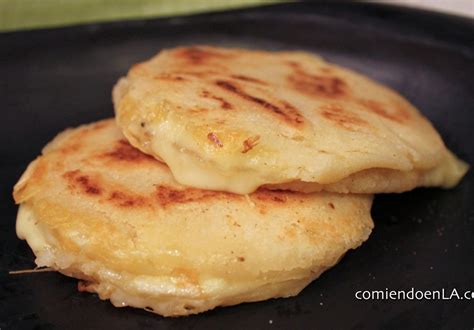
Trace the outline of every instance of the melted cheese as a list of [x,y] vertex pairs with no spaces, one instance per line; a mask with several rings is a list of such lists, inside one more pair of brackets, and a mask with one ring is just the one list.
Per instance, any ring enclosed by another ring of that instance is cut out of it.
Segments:
[[29,245],[36,254],[51,247],[46,241],[43,233],[41,232],[40,227],[37,222],[30,207],[26,204],[22,204],[19,208],[17,217],[16,228],[17,235],[18,237],[27,241]]

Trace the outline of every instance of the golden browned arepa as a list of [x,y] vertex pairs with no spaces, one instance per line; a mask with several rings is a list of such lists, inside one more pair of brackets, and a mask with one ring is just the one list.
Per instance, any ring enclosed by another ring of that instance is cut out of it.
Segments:
[[248,194],[263,185],[273,188],[310,192],[319,191],[366,193],[401,192],[420,186],[453,187],[467,171],[467,166],[448,151],[439,135],[427,119],[410,103],[394,91],[350,70],[329,63],[317,56],[303,52],[275,52],[195,46],[165,50],[148,61],[134,65],[125,78],[120,79],[114,89],[113,96],[118,124],[131,144],[143,151],[167,163],[179,183],[194,187]]
[[343,195],[327,192],[307,194],[297,192],[258,190],[250,196],[184,187],[176,182],[166,165],[132,147],[123,136],[112,119],[64,131],[43,149],[43,155],[33,161],[14,188],[14,200],[21,205],[17,219],[17,233],[20,238],[26,239],[36,256],[36,265],[51,267],[67,275],[82,279],[80,289],[95,292],[103,299],[110,299],[115,306],[136,306],[166,316],[176,316],[197,313],[219,306],[295,295],[325,270],[336,264],[346,251],[357,247],[368,238],[373,225],[370,215],[372,197],[368,195]]

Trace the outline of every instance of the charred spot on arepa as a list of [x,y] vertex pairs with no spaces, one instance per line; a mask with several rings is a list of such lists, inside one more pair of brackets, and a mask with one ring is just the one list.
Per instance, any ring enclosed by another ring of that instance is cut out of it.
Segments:
[[259,143],[260,137],[261,136],[258,135],[250,137],[243,141],[243,148],[241,152],[244,153],[246,153],[254,148]]
[[272,190],[261,188],[250,195],[255,201],[259,201],[267,203],[270,203],[274,205],[278,205],[278,204],[282,205],[288,202],[291,202],[305,200],[308,198],[307,194],[288,190],[283,190],[275,189],[277,190]]
[[159,162],[152,157],[144,153],[130,145],[128,141],[124,139],[119,139],[115,144],[112,150],[104,153],[100,156],[116,161],[132,163],[147,162]]
[[223,143],[221,142],[216,134],[212,132],[209,132],[207,135],[208,140],[214,144],[215,145],[221,148],[223,147]]
[[259,188],[258,190],[253,193],[249,195],[251,199],[254,203],[259,213],[263,215],[271,211],[277,210],[280,208],[292,207],[290,205],[297,203],[302,203],[308,199],[308,195],[303,193],[296,192],[287,190],[271,190],[263,188]]
[[400,107],[390,107],[390,110],[388,110],[388,107],[382,103],[378,101],[366,99],[362,99],[358,101],[365,109],[382,117],[386,119],[400,123],[407,121],[410,117],[409,113]]
[[65,172],[62,176],[66,179],[68,184],[68,188],[75,191],[80,191],[85,194],[95,196],[103,194],[103,189],[100,184],[100,181],[96,178],[94,178],[88,174],[84,174],[80,169]]
[[116,205],[122,207],[137,207],[150,206],[150,201],[144,196],[137,194],[118,190],[114,190],[109,193],[108,201],[112,202]]
[[97,175],[82,172],[80,169],[65,172],[63,175],[67,182],[67,186],[71,191],[80,192],[91,197],[99,197],[101,202],[111,203],[116,206],[128,208],[139,207],[152,206],[152,196],[141,195],[141,194],[131,192],[125,189],[108,184],[104,179]]
[[330,76],[317,75],[303,74],[292,74],[288,76],[288,80],[295,90],[313,96],[333,98],[344,96],[347,94],[346,89],[347,89],[347,85],[344,80],[338,77]]
[[279,191],[259,190],[254,194],[257,200],[267,202],[273,202],[279,204],[285,203],[287,201],[287,197],[285,194],[281,194]]
[[254,104],[276,116],[281,119],[286,123],[295,126],[301,126],[304,122],[304,118],[302,114],[292,105],[285,101],[280,101],[281,105],[275,104],[260,97],[252,95],[248,93],[235,83],[230,81],[224,80],[216,80],[215,85],[226,91],[242,98]]
[[233,108],[232,104],[230,103],[225,99],[223,97],[217,96],[213,94],[207,90],[203,90],[202,92],[201,90],[201,96],[205,98],[212,99],[217,101],[220,103],[220,107],[225,110],[229,110]]
[[355,113],[345,110],[342,106],[335,104],[328,104],[322,106],[318,109],[322,116],[329,121],[336,125],[351,131],[355,130],[357,126],[365,126],[369,125],[368,122],[361,118]]
[[178,59],[182,59],[192,64],[197,65],[206,63],[214,59],[223,59],[228,58],[232,56],[231,54],[224,53],[214,49],[203,47],[194,46],[194,47],[181,48],[175,51],[173,55]]
[[156,186],[155,193],[155,198],[158,203],[163,207],[171,206],[194,202],[198,202],[211,199],[217,200],[230,199],[237,199],[242,198],[241,196],[231,193],[226,192],[209,190],[205,190],[193,188],[175,189],[169,186],[165,185]]
[[252,77],[240,74],[234,74],[229,76],[231,77],[231,78],[247,82],[249,82],[262,85],[268,85],[267,83],[259,79]]
[[300,63],[293,61],[287,61],[287,64],[292,68],[292,72],[287,76],[287,80],[294,89],[302,93],[312,96],[331,98],[338,98],[349,95],[349,88],[346,82],[341,78],[335,75],[329,75],[329,72],[325,72],[321,70],[323,74],[315,74],[309,73],[302,67]]

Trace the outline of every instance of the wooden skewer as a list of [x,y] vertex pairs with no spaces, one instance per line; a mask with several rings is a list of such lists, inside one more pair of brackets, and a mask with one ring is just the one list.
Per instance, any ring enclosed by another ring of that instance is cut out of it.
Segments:
[[43,272],[47,272],[56,271],[52,268],[48,267],[43,267],[45,268],[40,268],[21,270],[9,271],[9,275],[15,275],[33,273]]

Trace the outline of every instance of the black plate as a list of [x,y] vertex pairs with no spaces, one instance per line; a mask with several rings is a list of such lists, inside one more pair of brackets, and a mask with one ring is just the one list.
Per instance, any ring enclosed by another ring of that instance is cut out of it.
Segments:
[[322,5],[318,4],[287,4],[275,6],[187,17],[81,26],[61,29],[0,34],[0,83],[1,117],[0,139],[1,169],[1,219],[0,328],[99,328],[238,328],[399,328],[407,326],[421,328],[472,328],[474,324],[474,304],[469,300],[359,301],[354,296],[357,290],[410,290],[474,290],[474,237],[473,178],[472,171],[454,190],[420,189],[406,194],[377,196],[373,210],[376,227],[369,241],[357,250],[349,252],[336,267],[328,271],[296,297],[223,308],[189,318],[167,319],[133,308],[118,309],[94,295],[76,292],[76,281],[55,273],[8,275],[7,271],[33,267],[34,258],[26,243],[17,239],[14,232],[16,209],[11,197],[12,187],[26,166],[55,134],[65,128],[113,115],[110,93],[113,82],[133,63],[150,57],[161,48],[184,44],[199,43],[271,49],[303,49],[320,53],[331,61],[356,69],[400,91],[431,119],[453,151],[472,164],[474,159],[473,137],[474,121],[474,23],[468,19],[400,8],[357,4]]

